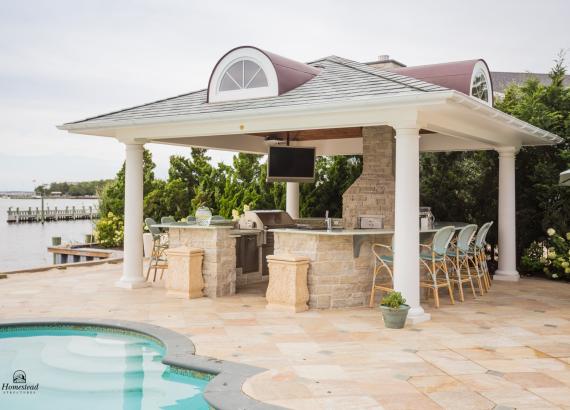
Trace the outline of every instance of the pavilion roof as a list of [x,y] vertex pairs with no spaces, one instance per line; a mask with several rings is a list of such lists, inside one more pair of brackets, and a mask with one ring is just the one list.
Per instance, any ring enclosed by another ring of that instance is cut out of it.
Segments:
[[135,124],[140,120],[154,119],[158,121],[201,114],[218,113],[231,111],[252,110],[290,106],[313,105],[331,102],[359,100],[377,96],[401,95],[445,91],[447,88],[420,80],[370,66],[365,64],[335,56],[329,56],[307,64],[320,69],[320,73],[304,84],[279,96],[211,103],[207,103],[207,89],[200,90],[112,112],[65,124],[60,128],[67,129],[86,126],[118,125],[122,123]]

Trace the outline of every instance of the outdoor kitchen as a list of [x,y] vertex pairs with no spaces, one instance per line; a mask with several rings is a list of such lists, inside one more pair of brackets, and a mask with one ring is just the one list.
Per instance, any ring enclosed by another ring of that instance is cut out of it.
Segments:
[[[435,262],[436,252],[419,251],[432,234],[441,236],[444,245],[437,254],[446,255],[451,238],[465,223],[448,221],[439,231],[429,210],[420,208],[420,152],[496,151],[499,163],[497,232],[500,255],[493,280],[518,281],[515,218],[515,158],[521,147],[558,144],[561,138],[493,108],[493,91],[487,64],[481,59],[411,68],[405,74],[331,55],[306,64],[255,47],[242,45],[228,51],[213,67],[207,89],[61,125],[60,129],[74,133],[115,138],[125,144],[124,265],[117,287],[132,289],[148,287],[150,270],[143,265],[144,175],[144,145],[150,143],[268,155],[267,181],[286,182],[286,210],[257,210],[246,212],[232,221],[216,218],[192,221],[156,224],[160,230],[153,241],[154,279],[164,279],[168,294],[192,298],[206,296],[214,298],[232,295],[251,286],[263,287],[267,281],[267,307],[299,312],[307,309],[375,305],[371,295],[377,271],[373,267],[382,258],[371,250],[374,244],[389,245],[390,289],[401,293],[409,307],[408,322],[417,323],[431,319],[420,304],[421,289],[431,290],[437,307],[440,286],[449,296],[449,303],[454,303],[450,277],[437,279],[436,263],[447,272],[445,257]],[[342,195],[342,219],[332,220],[324,213],[317,219],[304,220],[299,214],[299,184],[314,181],[316,156],[363,155],[363,172]],[[481,294],[491,286],[481,245],[474,264]],[[490,220],[478,227],[477,237],[481,243],[494,221]],[[433,270],[427,283],[420,266]]]
[[[284,210],[247,210],[232,224],[212,222],[208,225],[186,224],[159,225],[168,229],[170,248],[203,249],[202,273],[205,296],[218,297],[232,295],[250,285],[266,283],[269,305],[300,311],[310,308],[337,308],[367,305],[370,295],[371,277],[374,261],[371,251],[372,243],[390,244],[394,226],[394,133],[391,127],[365,127],[362,132],[364,149],[362,174],[343,195],[343,218],[329,218],[328,214],[320,218],[294,218]],[[289,171],[275,172],[275,157],[283,163],[275,149],[269,152],[270,179],[274,181],[308,181],[314,172],[314,151],[300,166],[306,168],[303,176],[295,165],[300,149],[288,147],[286,163],[291,164]],[[425,236],[433,233],[433,219],[427,207],[421,214],[420,224]],[[168,275],[176,275],[170,263]],[[288,173],[296,173],[292,176],[277,175]],[[271,294],[279,295],[272,301]]]

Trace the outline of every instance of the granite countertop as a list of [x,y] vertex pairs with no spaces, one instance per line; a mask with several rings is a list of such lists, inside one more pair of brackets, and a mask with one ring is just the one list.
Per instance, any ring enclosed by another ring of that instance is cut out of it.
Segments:
[[177,223],[172,224],[171,222],[166,224],[158,224],[154,225],[155,227],[162,228],[185,229],[234,229],[233,225],[212,225],[204,226],[195,224]]
[[302,234],[321,235],[344,236],[372,235],[393,234],[393,230],[381,229],[341,229],[337,228],[330,231],[325,230],[327,229],[304,229],[282,228],[277,229],[269,229],[269,232],[282,233]]
[[233,225],[216,225],[216,224],[205,226],[198,225],[194,224],[176,223],[175,224],[169,223],[171,224],[159,224],[153,225],[160,228],[177,229],[227,229],[231,231],[230,234],[234,236],[250,235],[257,234],[262,231],[258,229],[235,229]]
[[[269,232],[281,233],[304,234],[320,235],[343,236],[381,235],[390,235],[394,234],[394,229],[346,229],[336,228],[331,231],[327,231],[326,229],[302,229],[280,228],[278,229],[269,229]],[[420,230],[420,233],[435,233],[440,228],[444,226],[454,226],[456,230],[463,228],[467,223],[453,222],[446,223],[442,222],[443,223],[436,223],[436,226],[432,229]]]
[[[340,236],[384,235],[390,235],[394,234],[394,229],[353,229],[333,228],[332,232],[325,229],[306,229],[284,228],[268,229],[269,232],[282,233],[319,235]],[[191,225],[179,223],[175,224],[157,224],[156,227],[162,228],[185,229],[227,229],[231,230],[231,234],[237,236],[257,234],[262,231],[258,229],[236,229],[230,225],[216,225],[202,226],[193,224]],[[420,230],[420,233],[434,233],[443,226],[453,225],[457,231],[467,224],[466,223],[456,222],[446,223],[442,222],[435,225],[434,229]]]

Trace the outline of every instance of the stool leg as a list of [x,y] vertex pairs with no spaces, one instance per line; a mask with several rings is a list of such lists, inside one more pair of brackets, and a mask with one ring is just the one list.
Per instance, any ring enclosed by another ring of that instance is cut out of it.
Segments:
[[482,283],[481,277],[478,265],[478,263],[477,259],[474,258],[473,263],[474,266],[476,271],[477,280],[479,288],[480,294],[482,297],[484,294],[484,287]]
[[457,278],[457,283],[459,290],[460,298],[461,302],[465,302],[463,287],[463,283],[461,275],[461,266],[459,258],[456,260],[457,266],[456,272]]
[[376,272],[376,266],[374,267],[373,276],[373,281],[372,285],[371,294],[370,298],[369,307],[372,308],[374,303],[375,290]]
[[439,289],[436,285],[433,289],[434,295],[434,299],[436,307],[437,308],[441,307],[440,306],[439,297],[439,293],[438,291]]
[[450,296],[451,304],[455,304],[454,296],[453,291],[449,277],[447,266],[447,265],[444,260],[442,267],[442,268],[444,271]]
[[470,285],[472,290],[473,296],[475,298],[477,298],[472,276],[470,269],[469,262],[469,260],[467,259],[465,260],[468,274],[469,280]]
[[155,256],[156,248],[156,241],[153,241],[153,246],[151,252],[151,256],[149,260],[149,263],[146,275],[146,281],[148,281],[150,275],[151,267],[152,269],[153,260]]
[[486,255],[484,250],[482,250],[481,255],[481,261],[482,263],[484,276],[487,288],[489,290],[491,286],[490,274],[489,273]]

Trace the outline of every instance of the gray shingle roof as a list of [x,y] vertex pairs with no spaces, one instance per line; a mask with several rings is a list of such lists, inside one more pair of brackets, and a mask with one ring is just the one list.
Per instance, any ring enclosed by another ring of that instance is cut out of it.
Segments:
[[[493,85],[493,90],[496,92],[504,93],[505,89],[512,83],[518,84],[522,84],[530,78],[535,78],[544,85],[551,85],[551,79],[549,74],[542,73],[518,72],[491,72],[491,74]],[[570,75],[566,75],[563,84],[566,86],[570,86]]]
[[309,105],[333,102],[355,100],[377,96],[408,94],[448,90],[446,88],[408,77],[386,71],[360,63],[335,56],[329,56],[307,64],[320,68],[321,72],[316,77],[304,84],[280,96],[213,103],[206,103],[207,89],[201,90],[97,116],[66,124],[67,125],[77,124],[98,126],[98,124],[128,121],[133,122],[144,119],[166,120],[170,118],[199,114],[303,105]]

